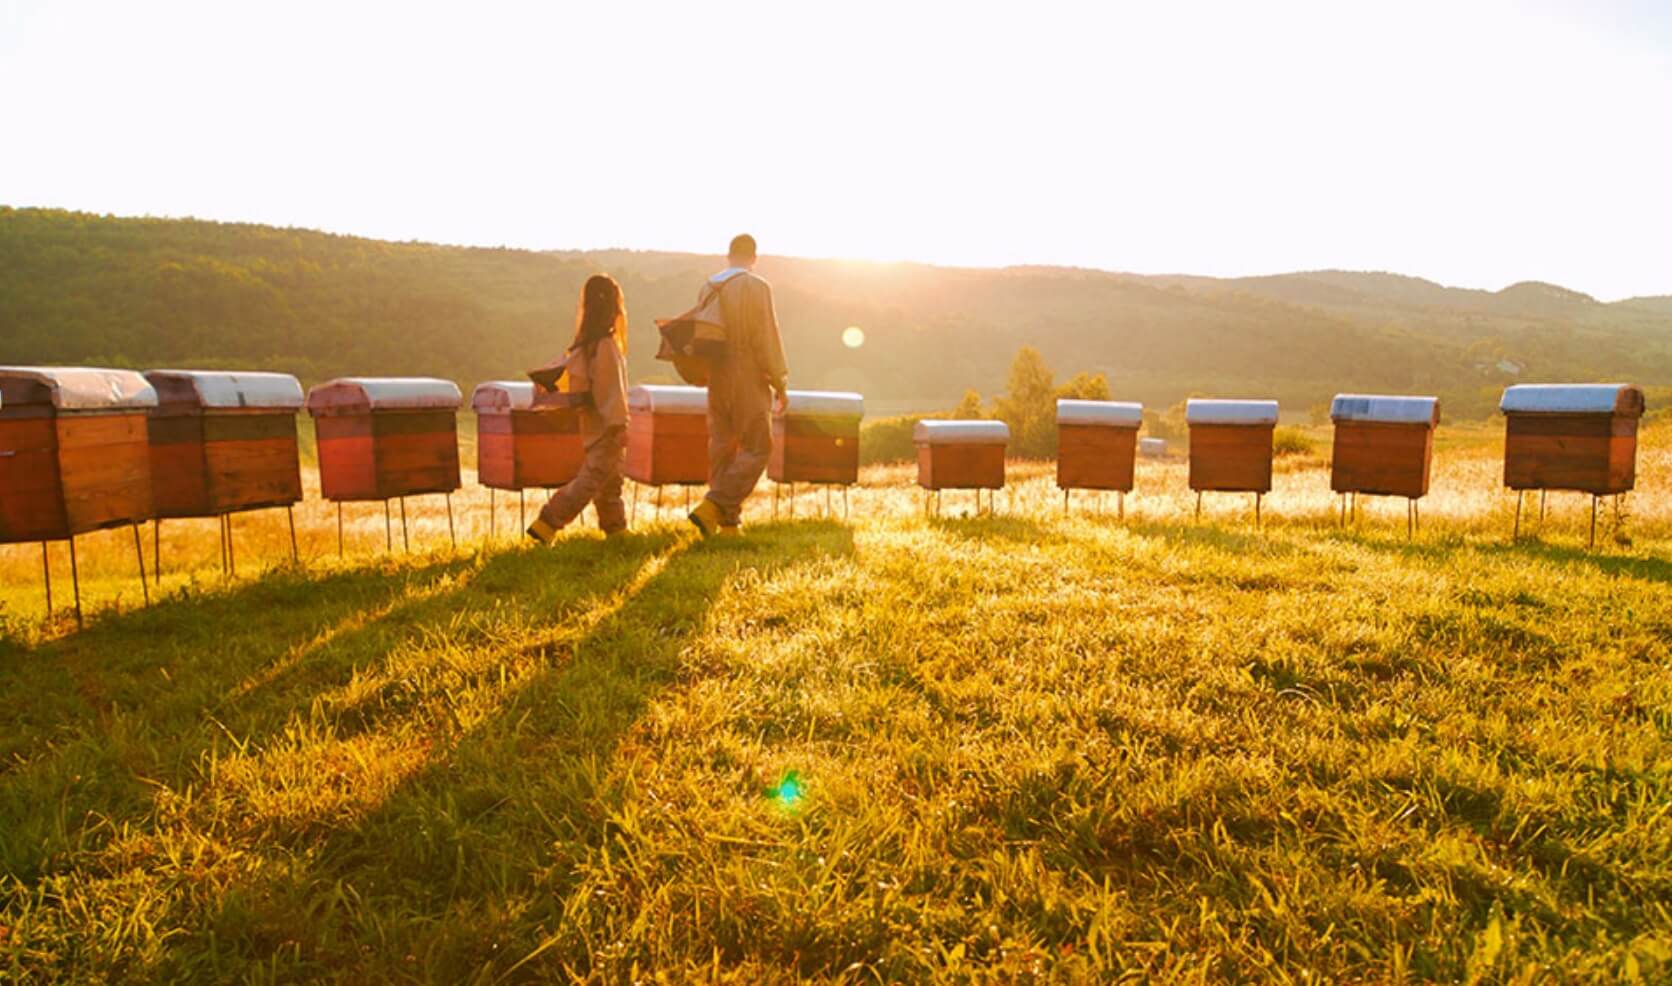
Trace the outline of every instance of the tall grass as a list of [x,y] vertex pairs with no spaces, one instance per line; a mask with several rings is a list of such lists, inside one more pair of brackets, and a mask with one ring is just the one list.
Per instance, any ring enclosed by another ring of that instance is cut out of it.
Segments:
[[480,981],[544,979],[789,981],[1462,980],[1662,981],[1672,973],[1672,780],[1665,754],[1672,708],[1672,454],[1651,440],[1620,538],[1587,552],[1577,498],[1559,498],[1528,541],[1507,543],[1512,499],[1499,490],[1489,441],[1443,446],[1420,537],[1406,541],[1402,505],[1371,505],[1343,530],[1316,459],[1282,472],[1258,530],[1242,497],[1209,498],[1209,521],[1195,525],[1180,463],[1145,463],[1121,523],[1110,498],[1081,497],[1066,517],[1046,466],[1020,466],[996,517],[969,517],[973,498],[948,493],[934,519],[903,468],[869,471],[844,524],[811,492],[773,522],[769,496],[751,505],[749,538],[699,544],[670,510],[618,541],[578,532],[550,551],[510,547],[502,498],[498,543],[486,545],[486,495],[458,496],[459,553],[435,504],[413,502],[414,553],[384,555],[381,510],[351,510],[348,558],[336,560],[334,512],[310,503],[298,513],[306,568],[291,568],[282,514],[239,519],[240,578],[218,577],[213,524],[164,524],[164,599],[137,611],[129,535],[90,535],[82,560],[96,616],[85,631],[39,621],[38,548],[0,555],[7,626],[0,652],[0,975],[43,980]]

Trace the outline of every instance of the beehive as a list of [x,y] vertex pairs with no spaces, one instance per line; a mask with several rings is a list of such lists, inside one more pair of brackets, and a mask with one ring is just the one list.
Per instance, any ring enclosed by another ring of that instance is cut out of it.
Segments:
[[429,378],[339,378],[311,389],[306,402],[316,428],[322,496],[331,501],[375,501],[428,493],[451,492],[460,486],[456,417],[462,394],[453,382]]
[[1057,486],[1064,490],[1079,489],[1130,492],[1134,484],[1137,435],[1142,423],[1142,405],[1137,403],[1060,399],[1057,403],[1058,446],[1057,469]]
[[1425,496],[1429,489],[1434,431],[1439,419],[1439,403],[1436,397],[1341,394],[1332,399],[1331,412],[1334,431],[1330,486],[1333,492],[1397,496],[1415,499]]
[[863,397],[856,393],[791,390],[787,395],[786,408],[773,417],[773,449],[768,465],[768,475],[774,482],[849,485],[857,483],[859,463],[859,430],[864,411]]
[[977,420],[923,420],[916,423],[914,433],[918,462],[918,484],[926,490],[960,489],[999,489],[1005,485],[1005,453],[1009,439],[1009,427],[1001,421]]
[[1189,428],[1189,488],[1195,491],[1251,492],[1263,494],[1270,491],[1272,485],[1273,437],[1278,414],[1278,402],[1266,400],[1210,400],[1192,399],[1187,402],[1187,424]]
[[1507,419],[1504,474],[1505,486],[1517,490],[1572,490],[1603,496],[1627,492],[1634,487],[1638,422],[1645,410],[1644,394],[1640,388],[1627,384],[1593,385],[1517,385],[1506,388],[1499,407]]
[[477,417],[478,453],[478,479],[483,486],[504,490],[560,487],[576,477],[584,457],[579,411],[571,408],[535,408],[534,387],[530,382],[492,381],[477,385],[472,396],[472,407]]
[[146,415],[156,406],[156,392],[143,376],[132,371],[61,367],[0,367],[0,543],[62,540],[86,532],[138,523],[154,515]]
[[702,485],[708,481],[707,391],[702,388],[683,386],[640,385],[630,388],[628,401],[630,413],[625,473],[628,478],[645,485]]
[[157,393],[158,403],[149,416],[148,428],[155,513],[158,518],[207,517],[248,510],[294,504],[302,499],[296,417],[304,402],[303,391],[296,378],[281,374],[156,370],[144,374]]

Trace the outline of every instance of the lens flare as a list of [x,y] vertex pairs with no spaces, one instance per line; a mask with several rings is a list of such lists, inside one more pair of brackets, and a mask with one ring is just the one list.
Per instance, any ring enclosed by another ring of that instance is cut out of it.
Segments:
[[781,809],[791,812],[797,808],[802,797],[802,787],[798,772],[790,770],[775,787],[769,790],[769,794]]
[[845,346],[849,348],[856,349],[864,345],[865,339],[865,334],[863,330],[856,326],[848,326],[842,334],[842,340]]

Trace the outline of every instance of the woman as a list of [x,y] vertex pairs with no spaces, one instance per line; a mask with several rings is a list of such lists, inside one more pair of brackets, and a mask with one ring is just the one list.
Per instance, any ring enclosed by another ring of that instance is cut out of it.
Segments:
[[590,276],[582,289],[574,341],[568,352],[566,390],[573,394],[587,393],[590,399],[581,401],[579,411],[585,458],[577,475],[550,498],[526,533],[533,539],[546,545],[591,502],[595,505],[601,530],[612,536],[626,529],[626,514],[621,494],[627,420],[625,352],[627,337],[627,316],[622,289],[613,278],[603,274]]

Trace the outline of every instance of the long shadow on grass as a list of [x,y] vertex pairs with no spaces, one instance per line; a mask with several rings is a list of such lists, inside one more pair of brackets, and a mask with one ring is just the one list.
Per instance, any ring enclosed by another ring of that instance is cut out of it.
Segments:
[[1588,549],[1581,545],[1556,544],[1525,540],[1518,543],[1445,540],[1441,541],[1402,541],[1365,538],[1360,543],[1371,549],[1412,559],[1446,561],[1462,550],[1471,550],[1497,561],[1513,557],[1528,558],[1561,566],[1594,569],[1606,575],[1626,577],[1672,585],[1672,560],[1658,556],[1612,554],[1606,546]]
[[519,551],[492,556],[452,558],[410,567],[369,567],[322,576],[280,571],[222,593],[174,595],[145,610],[101,620],[86,632],[32,648],[0,647],[0,689],[29,700],[5,702],[0,727],[0,870],[28,883],[99,847],[126,823],[140,823],[154,811],[159,787],[181,790],[202,779],[205,758],[216,752],[256,749],[358,673],[374,673],[415,636],[454,624],[471,594],[493,606],[518,608],[522,619],[544,619],[585,602],[589,593],[612,585],[674,542],[667,533],[543,552]]
[[1031,518],[997,514],[974,517],[939,517],[930,519],[930,526],[938,532],[968,541],[983,542],[996,540],[1024,544],[1038,544],[1063,541],[1063,535],[1059,530],[1048,527]]
[[[666,547],[596,612],[571,614],[594,622],[580,634],[564,635],[559,611],[552,635],[532,648],[525,643],[498,655],[507,662],[531,657],[539,662],[531,673],[509,688],[487,716],[428,754],[428,761],[352,827],[335,829],[305,848],[306,863],[232,888],[219,899],[206,925],[177,941],[174,959],[193,963],[213,952],[221,969],[267,959],[281,943],[309,943],[290,955],[296,973],[306,975],[360,966],[391,923],[435,929],[418,961],[425,979],[463,981],[485,968],[506,969],[565,921],[566,893],[580,880],[575,865],[596,860],[618,833],[623,779],[610,766],[621,740],[657,698],[693,672],[683,655],[709,625],[715,600],[741,575],[771,577],[803,564],[853,552],[850,529],[824,522],[765,526],[741,541],[679,542]],[[395,968],[396,961],[375,951],[373,968]]]

